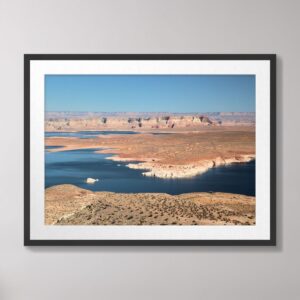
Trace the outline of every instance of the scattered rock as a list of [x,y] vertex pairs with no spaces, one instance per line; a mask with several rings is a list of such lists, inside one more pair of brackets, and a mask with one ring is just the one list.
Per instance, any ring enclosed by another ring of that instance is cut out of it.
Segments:
[[99,179],[89,178],[87,178],[86,181],[86,183],[90,184],[94,184],[94,183],[99,181]]

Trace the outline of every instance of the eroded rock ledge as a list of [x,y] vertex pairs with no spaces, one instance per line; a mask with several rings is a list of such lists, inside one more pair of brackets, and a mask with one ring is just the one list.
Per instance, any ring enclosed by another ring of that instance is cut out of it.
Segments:
[[251,161],[255,159],[255,155],[242,155],[235,157],[222,159],[224,158],[218,157],[213,160],[205,160],[191,164],[181,165],[153,163],[150,162],[134,163],[127,164],[127,167],[134,169],[144,169],[149,170],[142,174],[146,176],[165,178],[186,178],[195,176],[203,173],[207,171],[211,168],[223,165],[226,165],[234,163],[243,163]]

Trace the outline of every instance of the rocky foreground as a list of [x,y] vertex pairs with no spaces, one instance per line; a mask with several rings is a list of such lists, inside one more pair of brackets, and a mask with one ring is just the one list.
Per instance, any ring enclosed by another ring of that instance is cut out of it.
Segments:
[[94,192],[76,187],[72,185],[59,185],[46,189],[45,194],[45,224],[64,225],[255,225],[255,197],[235,194],[221,193],[191,193],[171,196],[173,195],[158,193],[148,193],[126,194],[107,192]]

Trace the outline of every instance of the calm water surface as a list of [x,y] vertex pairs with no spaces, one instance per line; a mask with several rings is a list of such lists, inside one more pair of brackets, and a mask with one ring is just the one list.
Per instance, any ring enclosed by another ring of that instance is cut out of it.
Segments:
[[[161,192],[171,194],[177,194],[193,192],[226,192],[250,195],[255,195],[255,161],[247,163],[235,164],[213,168],[201,175],[196,176],[192,178],[178,179],[163,179],[152,177],[147,177],[142,175],[143,170],[134,170],[126,167],[127,163],[117,162],[105,159],[105,158],[111,155],[95,153],[95,149],[83,149],[77,150],[58,152],[45,151],[46,166],[45,187],[61,184],[73,184],[83,188],[95,191],[107,191],[127,193],[150,192]],[[84,181],[89,177],[96,178],[100,180],[93,184],[88,184]]]

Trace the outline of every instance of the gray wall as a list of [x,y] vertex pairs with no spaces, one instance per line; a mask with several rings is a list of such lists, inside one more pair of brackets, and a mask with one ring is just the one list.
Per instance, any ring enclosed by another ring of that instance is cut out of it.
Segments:
[[[2,145],[0,149],[0,185],[1,195],[0,218],[0,300],[31,299],[125,299],[299,299],[299,252],[300,199],[297,185],[299,177],[297,168],[300,164],[299,155],[299,86],[299,26],[300,1],[230,0],[180,1],[176,0],[96,1],[58,0],[34,1],[0,0],[0,85]],[[278,145],[278,185],[278,244],[277,248],[257,247],[107,247],[52,247],[24,248],[23,243],[23,53],[278,53]]]

